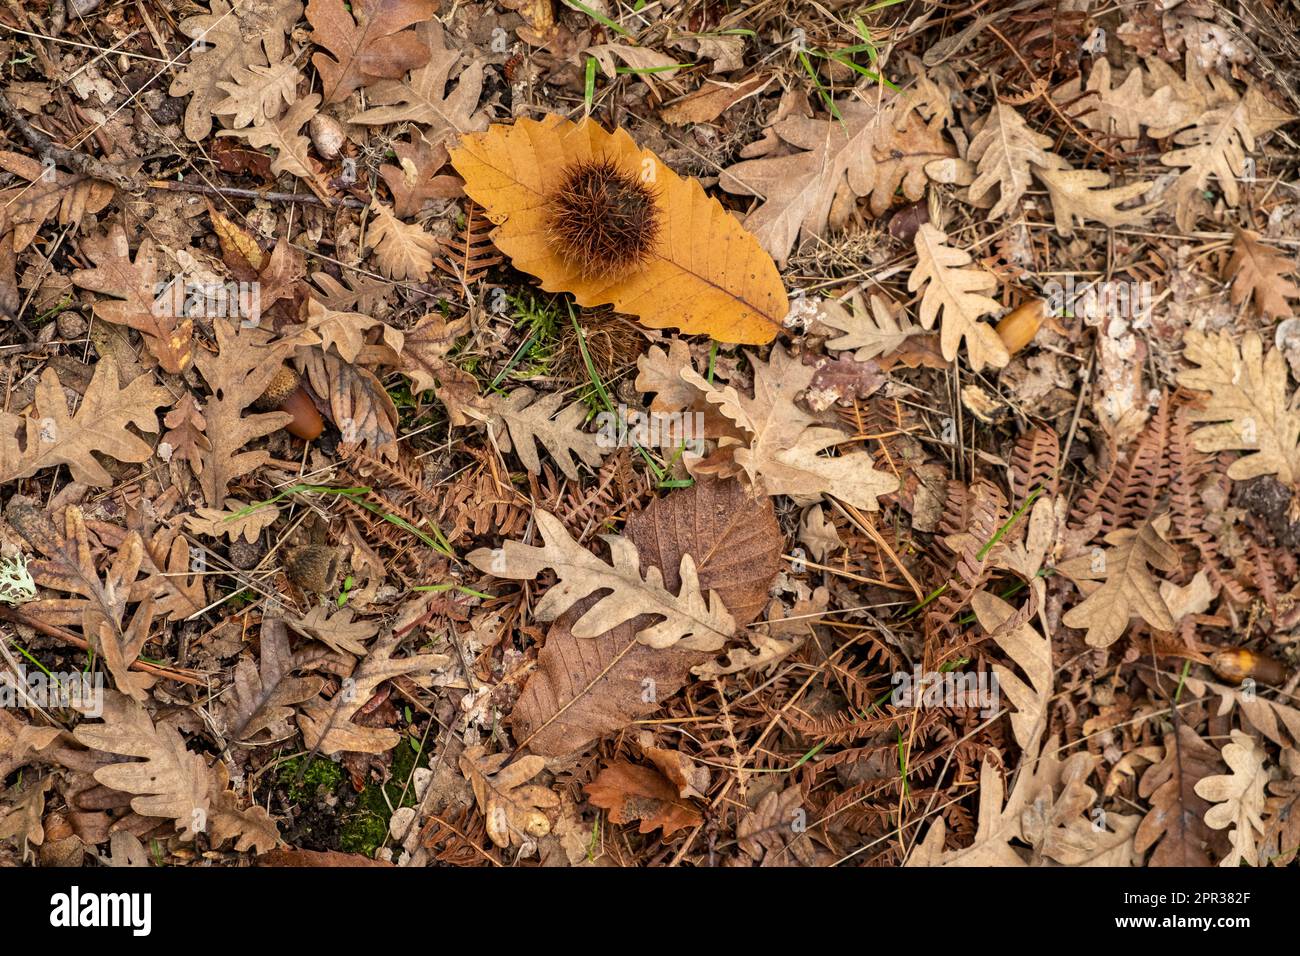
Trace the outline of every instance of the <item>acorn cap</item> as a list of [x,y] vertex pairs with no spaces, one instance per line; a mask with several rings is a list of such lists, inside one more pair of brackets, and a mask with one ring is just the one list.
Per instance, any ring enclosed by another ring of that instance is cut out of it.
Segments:
[[278,408],[300,385],[301,381],[295,370],[287,365],[282,365],[261,396],[253,403],[255,408],[261,411],[270,411]]

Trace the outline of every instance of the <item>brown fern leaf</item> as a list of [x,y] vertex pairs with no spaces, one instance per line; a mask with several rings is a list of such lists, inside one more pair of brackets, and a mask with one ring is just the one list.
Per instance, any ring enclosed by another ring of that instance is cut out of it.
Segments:
[[1018,439],[1011,456],[1009,480],[1011,491],[1011,504],[1017,508],[1025,502],[1034,489],[1040,489],[1049,497],[1055,496],[1059,485],[1060,441],[1056,431],[1047,426],[1040,426],[1029,431]]
[[502,263],[503,259],[489,238],[493,227],[481,207],[471,201],[466,201],[465,222],[458,236],[453,239],[438,239],[439,244],[443,250],[443,255],[434,258],[434,264],[467,288],[475,284],[493,267]]
[[1071,512],[1070,519],[1075,526],[1081,525],[1093,511],[1100,511],[1103,517],[1098,534],[1102,535],[1142,522],[1157,511],[1157,506],[1168,490],[1170,467],[1168,451],[1170,416],[1167,394],[1155,413],[1131,448],[1126,458],[1111,466],[1104,481],[1096,482],[1080,496]]
[[1251,578],[1261,599],[1270,611],[1275,610],[1284,590],[1279,583],[1275,569],[1272,550],[1262,546],[1254,534],[1248,534],[1246,562],[1250,571]]
[[960,490],[960,483],[950,483],[949,502],[940,526],[945,535],[944,542],[956,559],[949,573],[946,589],[930,606],[926,616],[926,625],[930,633],[936,633],[952,621],[966,607],[972,594],[983,586],[988,577],[991,551],[988,546],[1011,515],[1005,495],[995,484],[983,479],[978,479],[968,488]]
[[1174,529],[1178,536],[1191,542],[1198,552],[1210,578],[1220,585],[1234,603],[1241,605],[1248,603],[1249,597],[1244,587],[1224,569],[1217,536],[1205,529],[1206,514],[1201,494],[1201,482],[1216,471],[1215,459],[1196,450],[1189,437],[1193,427],[1188,407],[1180,404],[1174,413],[1169,432],[1171,516]]
[[472,808],[465,808],[457,813],[447,812],[448,820],[432,814],[419,834],[420,845],[427,849],[434,851],[433,856],[436,861],[454,866],[482,866],[500,863],[497,851],[487,836],[485,818],[474,812]]
[[448,541],[454,544],[468,536],[478,537],[493,533],[509,538],[520,537],[530,517],[532,505],[530,499],[496,473],[493,462],[486,451],[467,449],[476,462],[459,473],[454,480],[440,488],[441,500],[437,507],[436,520],[443,529]]

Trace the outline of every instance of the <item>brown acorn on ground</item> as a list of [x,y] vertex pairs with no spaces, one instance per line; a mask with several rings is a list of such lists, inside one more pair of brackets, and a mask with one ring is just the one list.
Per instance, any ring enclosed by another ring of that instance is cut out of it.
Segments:
[[307,442],[319,437],[323,430],[323,419],[295,370],[285,364],[277,373],[263,394],[254,404],[255,408],[263,412],[278,410],[290,413],[294,418],[284,426],[286,431]]

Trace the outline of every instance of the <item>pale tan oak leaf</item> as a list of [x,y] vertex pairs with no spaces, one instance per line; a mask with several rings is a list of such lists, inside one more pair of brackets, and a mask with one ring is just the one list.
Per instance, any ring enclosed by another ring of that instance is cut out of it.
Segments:
[[1061,618],[1067,627],[1086,629],[1086,643],[1100,649],[1110,646],[1124,634],[1135,614],[1156,630],[1172,632],[1176,623],[1160,594],[1157,582],[1151,572],[1151,567],[1169,573],[1179,566],[1177,551],[1163,537],[1169,526],[1169,515],[1162,515],[1154,521],[1146,521],[1135,529],[1122,529],[1107,534],[1104,539],[1109,546],[1100,556],[1084,555],[1063,564],[1057,570],[1076,580],[1103,575],[1106,582]]
[[1214,804],[1205,814],[1205,824],[1213,830],[1231,829],[1229,836],[1233,849],[1220,861],[1219,866],[1259,865],[1258,843],[1265,829],[1262,817],[1266,799],[1265,787],[1272,776],[1265,766],[1266,753],[1256,740],[1242,731],[1234,728],[1231,732],[1231,741],[1222,748],[1222,757],[1229,768],[1229,773],[1204,778],[1194,785],[1196,795]]
[[610,591],[571,625],[573,635],[591,639],[641,615],[654,615],[662,620],[639,629],[636,640],[651,647],[711,651],[719,649],[736,630],[735,621],[715,592],[702,592],[694,559],[686,553],[680,559],[681,586],[677,595],[667,590],[661,570],[650,566],[643,577],[636,545],[624,536],[603,535],[612,555],[608,563],[573,540],[558,517],[538,508],[533,514],[544,545],[534,546],[507,540],[500,549],[476,549],[466,559],[479,569],[500,578],[531,581],[547,567],[555,571],[558,581],[548,589],[534,610],[535,618],[544,621],[554,620],[580,600],[600,590]]
[[1248,453],[1232,463],[1226,474],[1238,481],[1272,473],[1282,483],[1293,486],[1300,482],[1300,397],[1293,396],[1287,380],[1287,363],[1281,350],[1269,349],[1266,355],[1260,336],[1252,331],[1243,336],[1239,348],[1225,329],[1213,335],[1190,329],[1186,334],[1184,357],[1198,367],[1178,373],[1178,385],[1210,395],[1200,407],[1191,407],[1188,414],[1194,422],[1214,422],[1191,433],[1195,448],[1206,453],[1237,449]]
[[968,189],[971,201],[978,201],[996,186],[999,191],[997,201],[988,212],[989,219],[999,219],[1016,206],[1031,182],[1031,168],[1035,171],[1057,168],[1065,164],[1059,156],[1046,150],[1053,144],[1052,138],[1031,130],[1013,107],[1001,102],[996,102],[979,131],[972,140],[966,159],[976,164],[978,174]]
[[966,251],[949,246],[947,234],[926,222],[917,231],[914,241],[918,262],[908,280],[908,290],[915,293],[923,288],[919,318],[923,328],[931,329],[942,311],[940,346],[944,359],[950,362],[956,359],[960,343],[964,339],[972,368],[977,372],[987,365],[1000,369],[1010,362],[1010,354],[992,326],[980,321],[980,317],[999,311],[1000,305],[984,293],[997,289],[998,279],[985,269],[971,265],[972,259]]

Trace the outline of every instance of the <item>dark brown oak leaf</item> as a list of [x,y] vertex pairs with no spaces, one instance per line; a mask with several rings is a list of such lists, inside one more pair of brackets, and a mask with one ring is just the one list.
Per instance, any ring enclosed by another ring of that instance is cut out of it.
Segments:
[[382,79],[399,79],[409,70],[419,68],[429,61],[429,52],[414,31],[407,28],[432,18],[438,7],[437,0],[355,0],[349,5],[340,0],[308,0],[306,15],[313,28],[312,41],[329,53],[316,53],[311,60],[320,75],[326,103],[341,102],[358,89]]

